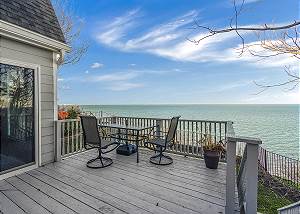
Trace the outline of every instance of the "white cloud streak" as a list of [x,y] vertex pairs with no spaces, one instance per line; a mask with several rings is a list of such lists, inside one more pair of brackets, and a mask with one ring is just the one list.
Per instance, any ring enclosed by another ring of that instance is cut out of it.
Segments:
[[94,63],[90,66],[92,69],[102,68],[104,65],[102,63],[96,62]]
[[113,84],[107,87],[107,89],[111,90],[112,91],[127,91],[131,89],[140,88],[144,87],[144,85],[140,83],[123,82],[116,82],[118,83],[113,83]]
[[81,77],[76,79],[72,78],[72,81],[76,80],[79,81],[95,83],[100,82],[106,85],[106,89],[113,91],[125,91],[136,88],[140,88],[144,87],[144,83],[138,82],[140,83],[136,83],[136,78],[141,77],[145,75],[163,75],[171,73],[184,73],[188,71],[183,71],[178,69],[174,70],[169,69],[171,70],[127,70],[125,71],[106,74],[98,75],[90,75],[84,78]]
[[[207,34],[200,32],[190,36],[189,33],[186,29],[191,26],[195,19],[199,14],[195,11],[191,11],[170,21],[153,27],[148,31],[138,36],[130,38],[128,35],[132,28],[137,27],[139,12],[138,10],[128,11],[124,16],[116,17],[113,22],[106,24],[97,35],[97,41],[102,44],[126,52],[144,52],[159,56],[173,60],[186,62],[207,62],[230,63],[240,62],[249,64],[256,67],[281,67],[288,65],[296,66],[297,64],[296,60],[286,55],[282,55],[277,57],[273,57],[260,61],[248,53],[244,53],[242,57],[239,57],[237,50],[241,48],[241,45],[227,45],[239,37],[233,32],[214,36],[201,41],[198,46],[186,39],[187,37],[196,40]],[[250,45],[259,41],[247,43],[246,45]],[[248,0],[246,3],[254,2],[254,0]],[[249,33],[243,33],[245,36]]]

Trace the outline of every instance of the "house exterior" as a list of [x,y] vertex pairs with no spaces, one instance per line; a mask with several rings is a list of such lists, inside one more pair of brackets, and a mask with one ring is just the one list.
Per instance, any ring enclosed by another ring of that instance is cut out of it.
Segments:
[[55,152],[54,143],[55,129],[54,122],[57,118],[57,89],[56,85],[57,81],[57,66],[60,60],[62,60],[65,52],[71,49],[66,43],[63,34],[52,6],[50,0],[32,0],[28,1],[20,0],[0,0],[0,180],[7,177],[20,173],[54,161]]

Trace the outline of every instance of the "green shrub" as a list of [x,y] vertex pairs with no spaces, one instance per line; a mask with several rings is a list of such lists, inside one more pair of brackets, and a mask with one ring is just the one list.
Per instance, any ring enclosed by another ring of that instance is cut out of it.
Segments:
[[264,214],[278,214],[277,209],[293,203],[289,200],[276,194],[275,192],[270,189],[266,187],[261,183],[259,181],[258,186],[258,212],[260,212]]
[[75,105],[71,105],[66,107],[66,111],[68,112],[68,119],[77,119],[79,116],[81,112],[80,107]]

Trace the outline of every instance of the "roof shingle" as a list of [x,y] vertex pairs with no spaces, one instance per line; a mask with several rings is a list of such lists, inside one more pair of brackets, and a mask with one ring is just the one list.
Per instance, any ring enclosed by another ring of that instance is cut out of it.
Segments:
[[65,39],[56,16],[50,0],[0,0],[0,20],[6,21],[19,26],[38,33],[48,37],[55,40],[65,43]]

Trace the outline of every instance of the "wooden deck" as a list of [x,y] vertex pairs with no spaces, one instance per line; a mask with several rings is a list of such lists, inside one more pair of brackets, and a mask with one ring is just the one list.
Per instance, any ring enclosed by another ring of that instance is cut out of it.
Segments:
[[153,154],[145,150],[141,150],[140,163],[136,164],[136,156],[124,156],[116,155],[114,151],[110,155],[114,162],[112,166],[104,169],[91,169],[86,167],[85,162],[96,155],[95,151],[90,151],[69,157],[61,162],[53,163],[29,172],[0,181],[0,213],[36,213],[40,214],[47,213],[81,213],[85,214],[94,213],[100,213],[107,214],[112,213],[119,214],[123,213],[136,214],[149,213],[160,214],[176,213],[180,214],[213,213],[225,213],[225,164],[221,163],[218,170],[210,170],[206,168],[203,160],[170,154],[174,160],[174,164],[167,166],[156,166],[149,163],[149,157]]

